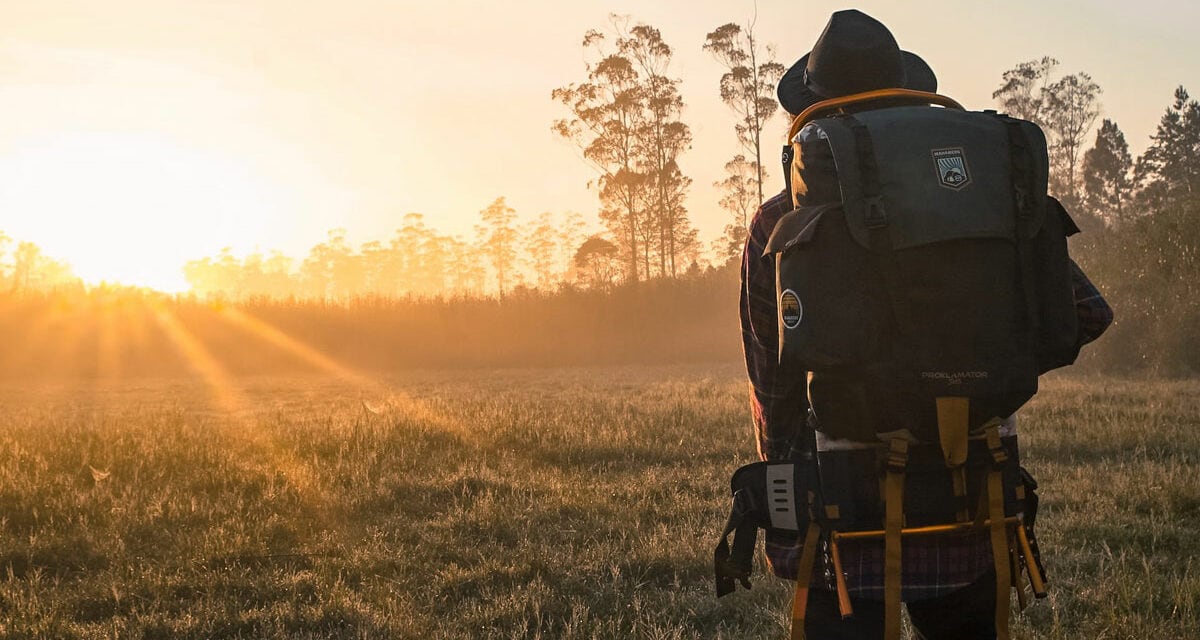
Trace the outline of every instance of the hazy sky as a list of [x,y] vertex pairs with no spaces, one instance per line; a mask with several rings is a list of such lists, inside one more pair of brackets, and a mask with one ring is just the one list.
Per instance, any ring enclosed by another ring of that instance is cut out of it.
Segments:
[[[597,201],[586,185],[593,176],[573,147],[551,134],[550,124],[567,113],[549,98],[551,89],[584,79],[581,34],[604,25],[613,11],[657,26],[676,53],[673,74],[680,78],[695,142],[681,163],[695,183],[687,206],[706,243],[726,222],[711,185],[736,151],[732,116],[716,95],[721,67],[700,49],[708,30],[729,21],[747,22],[755,12],[753,2],[686,1],[471,2],[208,0],[0,1],[0,229],[74,262],[82,274],[179,289],[181,262],[231,246],[240,253],[259,247],[300,254],[334,227],[346,227],[353,242],[387,238],[406,212],[421,212],[441,231],[469,235],[478,211],[501,195],[527,220],[544,211],[579,211],[592,219]],[[972,108],[986,108],[1004,70],[1041,54],[1057,57],[1063,72],[1088,71],[1103,89],[1103,116],[1118,121],[1136,152],[1143,148],[1180,83],[1200,94],[1200,50],[1195,33],[1200,11],[1194,2],[902,1],[853,4],[888,24],[902,47],[922,55],[939,76],[941,90]],[[808,50],[839,3],[762,1],[757,5],[757,33],[788,65]]]

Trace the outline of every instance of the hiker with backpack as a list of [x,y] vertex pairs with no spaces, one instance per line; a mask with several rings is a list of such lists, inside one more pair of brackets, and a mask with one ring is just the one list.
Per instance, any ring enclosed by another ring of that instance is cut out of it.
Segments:
[[1011,586],[1025,605],[1024,574],[1038,597],[1046,591],[1035,535],[1036,483],[1019,464],[1015,411],[1035,393],[1039,374],[1073,362],[1080,347],[1101,335],[1113,314],[1097,290],[1067,255],[1066,237],[1078,231],[1061,205],[1047,194],[1046,140],[1036,125],[989,112],[967,112],[951,99],[936,94],[936,76],[921,58],[900,48],[886,26],[857,10],[835,12],[814,47],[782,76],[777,91],[781,105],[795,118],[784,153],[785,190],[762,204],[752,221],[744,253],[740,313],[759,463],[740,469],[733,479],[734,511],[714,559],[719,596],[748,581],[756,529],[766,529],[766,555],[773,574],[796,581],[792,638],[899,638],[901,602],[920,638],[1007,638]]

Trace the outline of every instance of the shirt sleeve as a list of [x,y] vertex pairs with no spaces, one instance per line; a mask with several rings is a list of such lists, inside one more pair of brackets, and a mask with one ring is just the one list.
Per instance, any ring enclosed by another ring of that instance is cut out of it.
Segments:
[[740,314],[744,353],[750,385],[750,398],[758,455],[763,460],[785,459],[807,416],[806,372],[790,368],[781,370],[778,360],[778,333],[774,258],[762,255],[776,221],[789,209],[784,193],[764,203],[752,220],[742,260]]
[[1111,308],[1098,289],[1087,277],[1079,266],[1072,260],[1070,264],[1072,285],[1079,326],[1079,342],[1080,346],[1088,344],[1098,338],[1112,324],[1114,316]]

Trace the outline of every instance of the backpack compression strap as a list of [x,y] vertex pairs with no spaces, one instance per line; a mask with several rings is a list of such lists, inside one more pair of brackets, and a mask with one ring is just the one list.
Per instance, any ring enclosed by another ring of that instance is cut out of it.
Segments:
[[806,534],[803,540],[796,580],[792,611],[791,640],[806,640],[805,624],[807,608],[807,601],[815,562],[816,550],[820,533],[820,527],[816,518],[812,518],[809,523]]
[[1002,445],[997,424],[987,427],[986,435],[988,447],[992,457],[992,466],[987,475],[986,492],[988,504],[989,525],[996,584],[995,623],[998,640],[1009,640],[1010,636],[1009,630],[1010,590],[1012,586],[1007,530],[1004,511],[1004,498],[1002,476],[1002,471],[1008,459]]
[[885,640],[899,640],[901,627],[900,620],[901,594],[901,531],[903,527],[903,493],[905,473],[908,459],[908,441],[899,437],[891,439],[887,460],[884,483],[885,495],[885,528],[884,539],[885,547],[884,586],[885,622]]

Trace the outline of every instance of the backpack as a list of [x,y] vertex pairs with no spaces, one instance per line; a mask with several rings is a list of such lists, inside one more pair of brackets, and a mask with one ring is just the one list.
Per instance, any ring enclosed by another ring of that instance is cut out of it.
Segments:
[[[1060,205],[1046,194],[1048,166],[1045,136],[1035,124],[990,112],[968,112],[946,97],[904,90],[884,90],[819,103],[795,119],[784,154],[785,176],[795,209],[780,219],[766,247],[776,264],[780,366],[809,372],[809,405],[817,428],[798,449],[808,451],[816,471],[794,475],[796,527],[809,544],[822,536],[837,568],[839,538],[878,537],[885,541],[885,616],[888,638],[899,635],[900,547],[902,537],[977,528],[990,531],[998,586],[997,629],[1006,638],[1011,567],[1028,569],[1036,596],[1044,595],[1044,581],[1030,524],[1033,481],[1020,467],[1016,435],[1002,431],[1004,421],[1036,393],[1039,374],[1074,362],[1079,346],[1066,237],[1078,230]],[[732,488],[745,494],[730,520],[747,529],[755,508],[771,509],[774,488],[753,479],[760,474],[739,470]],[[718,591],[729,591],[747,563],[717,549]],[[793,616],[802,623],[813,550],[804,548]],[[851,609],[839,569],[834,571],[844,616]],[[876,107],[845,114],[845,107]]]

